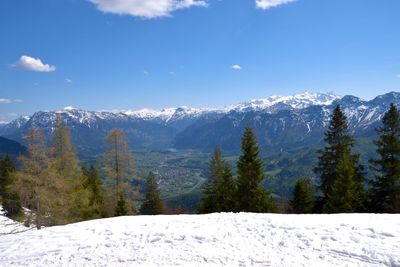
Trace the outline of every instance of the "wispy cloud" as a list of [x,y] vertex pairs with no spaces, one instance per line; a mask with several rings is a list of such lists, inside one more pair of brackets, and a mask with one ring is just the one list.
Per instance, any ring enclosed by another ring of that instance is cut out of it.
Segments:
[[400,74],[397,74],[396,77],[399,78],[400,78]]
[[297,0],[256,0],[256,7],[260,9],[264,9],[264,10],[279,6],[281,5],[290,3],[295,1]]
[[4,98],[0,98],[0,104],[6,104],[19,103],[23,101],[20,99],[12,99]]
[[236,64],[235,64],[231,66],[232,69],[237,70],[241,70],[242,68],[240,65]]
[[52,72],[56,70],[56,67],[48,64],[43,63],[41,59],[32,57],[30,56],[24,55],[20,57],[19,61],[12,65],[15,69],[16,68],[29,71],[40,72]]
[[65,83],[70,84],[74,83],[73,82],[71,79],[67,78],[65,79]]
[[106,13],[110,13],[122,15],[129,15],[149,19],[160,17],[164,17],[169,16],[175,11],[180,9],[184,9],[192,7],[205,7],[208,5],[206,0],[88,0],[92,3],[96,5],[97,9],[101,11]]

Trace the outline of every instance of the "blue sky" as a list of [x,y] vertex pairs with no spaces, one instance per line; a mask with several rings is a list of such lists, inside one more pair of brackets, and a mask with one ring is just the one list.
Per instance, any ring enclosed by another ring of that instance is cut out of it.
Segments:
[[0,0],[0,121],[9,121],[20,115],[29,114],[39,110],[49,110],[72,106],[90,110],[155,108],[172,107],[185,105],[196,107],[217,107],[276,94],[289,95],[307,90],[323,92],[333,91],[341,95],[351,94],[368,99],[379,94],[400,90],[400,0],[169,0]]

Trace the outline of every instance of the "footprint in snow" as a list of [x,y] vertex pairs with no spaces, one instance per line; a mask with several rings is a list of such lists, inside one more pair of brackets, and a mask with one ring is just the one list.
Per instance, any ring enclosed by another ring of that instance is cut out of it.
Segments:
[[159,236],[153,238],[149,241],[152,243],[153,243],[157,242],[161,240],[161,237],[157,237]]

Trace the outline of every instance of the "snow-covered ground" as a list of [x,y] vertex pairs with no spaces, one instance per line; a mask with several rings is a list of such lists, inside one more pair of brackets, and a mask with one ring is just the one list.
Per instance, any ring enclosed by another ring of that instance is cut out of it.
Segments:
[[30,231],[9,235],[0,235],[0,266],[172,266],[351,266],[400,266],[400,215],[351,214],[327,215],[282,215],[274,214],[226,213],[223,214],[162,216],[143,216],[121,217],[90,221],[63,226]]
[[[0,205],[0,241],[2,240],[1,237],[2,235],[6,235],[18,233],[22,232],[27,231],[30,229],[25,227],[20,223],[15,221],[14,221],[4,216],[3,215],[2,208]],[[1,261],[0,264],[1,266]],[[0,245],[1,247],[1,243]]]

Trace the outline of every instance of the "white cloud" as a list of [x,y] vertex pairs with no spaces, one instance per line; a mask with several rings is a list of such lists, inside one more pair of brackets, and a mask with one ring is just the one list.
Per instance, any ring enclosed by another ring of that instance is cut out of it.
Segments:
[[0,98],[0,104],[6,104],[19,103],[23,101],[20,99],[14,99]]
[[38,58],[31,57],[29,56],[24,55],[20,57],[19,61],[12,65],[13,67],[29,71],[40,72],[52,72],[56,70],[56,67],[48,64],[45,64]]
[[65,79],[65,83],[70,84],[74,82],[70,79],[68,78],[67,78]]
[[147,71],[143,71],[144,76],[145,75],[149,75],[149,72]]
[[400,78],[400,74],[397,74],[396,77],[399,78]]
[[145,18],[149,19],[153,18],[171,16],[171,13],[175,11],[180,9],[184,9],[192,7],[207,7],[207,0],[88,0],[96,5],[98,10],[106,13],[110,13],[122,15],[129,15],[137,17]]
[[281,5],[290,3],[295,1],[297,0],[256,0],[256,7],[264,10],[279,6]]
[[236,64],[235,64],[231,66],[232,69],[237,70],[241,70],[242,68],[240,65]]
[[0,98],[0,104],[8,104],[12,103],[12,100],[10,99]]

